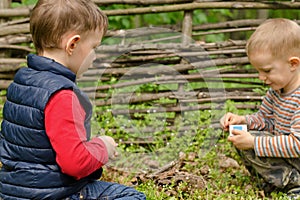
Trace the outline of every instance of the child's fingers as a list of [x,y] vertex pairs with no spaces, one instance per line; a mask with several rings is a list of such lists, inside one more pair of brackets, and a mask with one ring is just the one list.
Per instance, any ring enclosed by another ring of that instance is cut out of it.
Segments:
[[233,135],[239,135],[243,134],[244,131],[235,129],[233,129],[232,132]]
[[223,129],[225,126],[225,115],[220,119],[220,123]]
[[224,126],[228,128],[229,126],[230,125],[231,125],[233,117],[233,114],[232,113],[228,113],[225,115],[224,122]]
[[226,131],[227,131],[229,127],[228,123],[226,123],[226,115],[224,115],[220,120],[220,124],[222,129]]
[[228,136],[227,140],[230,142],[233,142],[235,145],[236,141],[237,138],[236,137],[243,134],[244,131],[234,129],[230,132],[233,133],[229,136]]

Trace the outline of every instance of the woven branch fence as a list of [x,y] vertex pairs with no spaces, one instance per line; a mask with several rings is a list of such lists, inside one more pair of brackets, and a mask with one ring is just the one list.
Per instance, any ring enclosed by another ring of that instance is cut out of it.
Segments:
[[[102,44],[97,51],[97,59],[92,69],[88,70],[77,82],[90,97],[96,107],[97,118],[108,124],[101,125],[108,127],[106,131],[132,133],[137,132],[150,133],[163,132],[167,130],[175,130],[179,132],[199,129],[199,121],[207,120],[202,112],[207,112],[210,119],[209,126],[217,127],[219,117],[224,111],[227,100],[232,100],[237,109],[246,109],[255,110],[259,107],[263,93],[259,92],[263,85],[258,79],[257,73],[249,64],[245,51],[246,40],[230,38],[219,42],[206,42],[200,39],[208,35],[219,34],[251,33],[265,19],[243,19],[207,24],[193,24],[194,12],[199,10],[204,12],[210,9],[251,10],[256,12],[270,10],[300,9],[300,2],[286,1],[248,1],[209,1],[169,0],[108,0],[104,1],[94,0],[98,5],[103,7],[114,4],[128,5],[128,8],[113,10],[103,10],[108,16],[137,15],[181,11],[185,13],[180,25],[138,28],[133,30],[109,30]],[[0,90],[4,91],[11,82],[16,71],[26,62],[25,58],[27,54],[34,51],[29,30],[29,15],[32,7],[18,8],[9,8],[11,1],[2,0],[0,6]],[[145,143],[145,138],[132,141],[141,144],[150,142],[154,139],[150,135]],[[113,115],[119,126],[106,120]],[[1,98],[5,98],[4,92]]]

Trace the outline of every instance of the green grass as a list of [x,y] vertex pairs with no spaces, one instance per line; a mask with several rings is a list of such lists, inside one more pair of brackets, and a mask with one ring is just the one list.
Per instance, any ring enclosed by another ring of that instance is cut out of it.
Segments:
[[[159,200],[168,199],[173,200],[177,199],[192,200],[206,199],[210,200],[221,199],[265,199],[287,199],[285,195],[286,194],[274,192],[269,196],[265,198],[262,191],[257,187],[261,180],[257,177],[252,177],[245,168],[241,162],[235,150],[229,142],[225,138],[219,140],[209,152],[203,157],[198,157],[194,160],[189,162],[182,168],[178,168],[179,171],[183,171],[200,176],[199,170],[205,166],[209,168],[209,173],[203,176],[207,182],[204,188],[197,188],[193,185],[189,185],[183,182],[179,184],[174,184],[158,185],[156,179],[148,179],[139,183],[136,189],[145,193],[148,200]],[[240,168],[232,168],[222,169],[218,161],[220,159],[219,155],[225,155],[228,157],[234,158],[240,164]],[[131,185],[136,175],[133,174],[130,176],[120,173],[119,175],[115,175],[116,181],[119,181],[124,184]],[[187,151],[192,152],[197,152],[201,147],[194,145]],[[105,174],[104,179],[110,176],[110,170],[104,172]]]
[[[209,199],[207,200],[223,199],[287,199],[284,193],[272,192],[267,198],[258,186],[261,184],[260,178],[251,176],[244,166],[239,156],[231,143],[227,141],[227,137],[228,133],[223,132],[219,129],[206,128],[198,131],[192,138],[189,144],[185,148],[179,149],[173,148],[178,155],[180,150],[187,154],[197,154],[192,160],[184,160],[184,165],[175,169],[179,171],[202,177],[206,180],[205,186],[201,188],[197,188],[192,184],[185,182],[170,184],[158,184],[158,178],[148,178],[137,181],[142,174],[131,174],[128,168],[125,174],[120,169],[120,172],[112,175],[110,170],[105,171],[104,180],[115,181],[128,185],[136,184],[136,188],[140,191],[144,192],[149,200],[171,199]],[[224,156],[236,160],[240,164],[238,168],[229,167],[225,169],[221,167],[219,162],[220,158]],[[225,107],[226,111],[242,114],[250,114],[254,110],[239,110],[235,108],[235,103],[231,101],[227,101]],[[134,158],[136,152],[143,151],[140,147],[134,145],[130,146],[121,145],[127,153],[132,152]],[[199,124],[200,125],[206,124],[213,113],[205,111],[201,115],[203,118]],[[181,138],[172,137],[171,139],[175,140],[175,144],[182,144]],[[201,169],[207,167],[210,171],[206,174],[202,174]],[[160,145],[148,149],[155,151],[159,151]],[[167,159],[168,156],[160,156],[156,159],[160,160]],[[125,137],[130,138],[130,134]],[[120,133],[119,137],[123,136]],[[179,155],[176,157],[179,159]],[[132,167],[134,173],[135,171]]]

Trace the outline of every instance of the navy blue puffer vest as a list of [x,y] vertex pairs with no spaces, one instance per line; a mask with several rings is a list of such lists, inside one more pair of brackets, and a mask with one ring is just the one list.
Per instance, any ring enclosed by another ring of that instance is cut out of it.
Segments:
[[53,60],[31,54],[27,57],[28,64],[28,68],[23,68],[18,71],[15,76],[14,81],[9,87],[7,93],[7,98],[3,110],[3,121],[1,127],[0,157],[3,165],[0,174],[0,197],[4,199],[61,199],[77,192],[90,181],[100,177],[102,169],[100,169],[88,177],[79,180],[62,173],[55,161],[55,153],[45,132],[44,119],[44,109],[51,96],[56,92],[63,89],[70,89],[74,91],[86,112],[85,125],[89,139],[90,133],[90,120],[92,109],[90,101],[79,89],[75,83],[75,74],[68,69]]

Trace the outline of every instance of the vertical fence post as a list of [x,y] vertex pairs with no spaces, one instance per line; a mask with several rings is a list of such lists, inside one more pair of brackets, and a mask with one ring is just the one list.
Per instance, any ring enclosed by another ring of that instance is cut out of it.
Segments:
[[[188,46],[192,41],[192,33],[193,15],[193,11],[185,11],[184,14],[184,18],[182,24],[182,46]],[[178,85],[178,89],[177,89],[179,94],[183,94],[185,91],[185,87],[186,83],[179,83]],[[184,112],[177,112],[175,116],[175,124],[178,120],[178,122],[181,122],[181,118],[184,117]],[[183,106],[185,105],[179,102],[181,100],[177,100],[177,105],[179,106]],[[187,61],[181,58],[181,62],[183,65]]]
[[1,0],[0,3],[0,9],[9,8],[11,4],[12,1],[10,0]]
[[[0,9],[10,8],[10,6],[12,2],[12,0],[0,0]],[[5,22],[5,19],[1,19],[0,17],[0,23]]]
[[183,45],[189,45],[187,44],[191,43],[192,37],[192,29],[193,15],[193,11],[185,11],[184,13],[184,17],[182,27],[182,41]]

